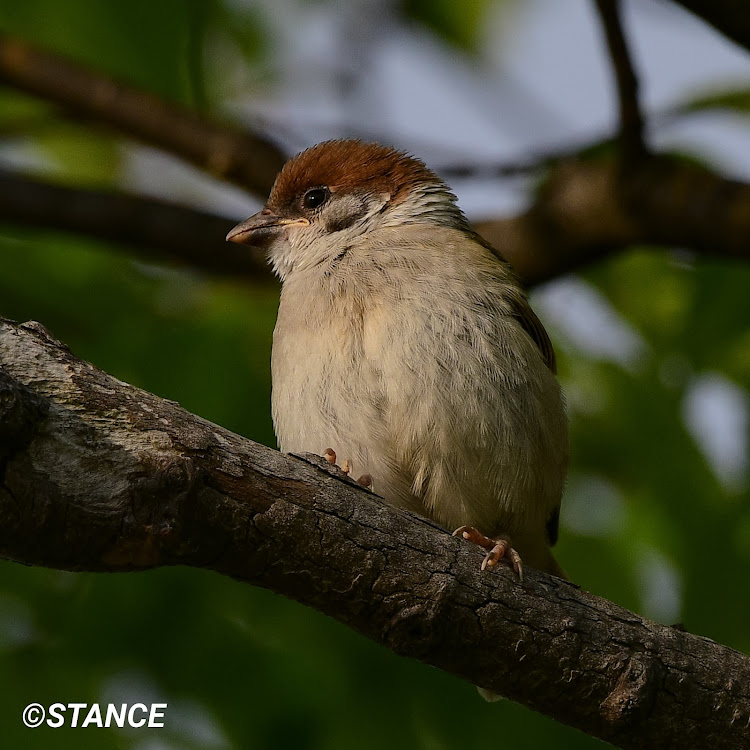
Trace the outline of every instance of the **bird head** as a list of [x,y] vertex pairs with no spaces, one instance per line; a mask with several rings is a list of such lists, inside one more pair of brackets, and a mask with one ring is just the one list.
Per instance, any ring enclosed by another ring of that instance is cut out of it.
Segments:
[[360,238],[376,230],[418,223],[467,228],[466,219],[456,203],[456,197],[442,180],[419,160],[389,147],[357,140],[335,140],[321,143],[298,154],[286,163],[276,179],[265,208],[230,230],[226,240],[266,250],[271,264],[282,281],[296,270],[326,265],[355,245]]

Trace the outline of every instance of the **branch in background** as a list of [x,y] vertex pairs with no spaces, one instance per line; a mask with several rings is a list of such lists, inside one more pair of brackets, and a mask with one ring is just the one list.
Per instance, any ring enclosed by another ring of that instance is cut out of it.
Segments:
[[[531,209],[519,217],[485,222],[477,226],[478,231],[504,255],[528,284],[540,283],[577,269],[633,244],[683,248],[714,257],[750,260],[750,185],[723,178],[708,170],[667,157],[647,157],[629,166],[625,183],[618,161],[569,162],[560,166],[544,186]],[[627,191],[627,201],[620,198],[622,190]]]
[[75,114],[115,128],[125,135],[163,149],[182,158],[215,176],[235,183],[265,198],[285,158],[278,148],[263,137],[229,126],[212,123],[189,109],[166,102],[156,96],[114,80],[53,53],[48,52],[15,38],[0,33],[0,82],[59,105]]
[[[562,275],[633,243],[682,247],[717,256],[747,259],[750,242],[750,187],[662,156],[631,160],[626,173],[616,174],[613,162],[570,161],[556,166],[532,209],[519,217],[485,222],[477,228],[511,263],[529,286]],[[191,111],[164,103],[154,96],[127,87],[16,40],[0,35],[0,81],[51,100],[97,121],[106,122],[236,182],[264,197],[284,157],[266,142],[242,131],[208,122]],[[133,221],[125,220],[120,197],[88,192],[103,215],[114,217],[111,225],[94,219],[94,211],[78,209],[71,218],[60,211],[36,212],[29,201],[26,213],[8,211],[7,219],[84,232],[121,241],[146,244],[163,253],[208,269],[244,273],[245,258],[217,250],[229,222],[171,206],[163,229],[157,212],[149,213],[155,202],[136,198],[131,205]],[[621,93],[624,108],[638,116],[634,85],[627,86],[628,72]],[[77,201],[73,191],[60,198]],[[178,236],[178,224],[189,230]],[[6,189],[13,192],[14,184],[6,182]]]
[[750,51],[750,4],[745,0],[673,0],[678,4],[684,7],[710,24],[726,36]]
[[[442,178],[449,182],[453,179],[499,179],[521,177],[536,177],[564,162],[579,158],[594,150],[598,153],[609,151],[616,142],[614,137],[602,136],[597,138],[579,139],[560,144],[556,147],[540,151],[533,155],[523,156],[515,161],[494,162],[486,159],[482,163],[462,161],[456,159],[435,164],[431,166]],[[671,115],[675,118],[681,116],[682,112],[664,114],[665,118]]]
[[319,459],[286,456],[231,433],[153,395],[123,383],[78,359],[37,323],[18,325],[0,318],[0,556],[23,563],[77,571],[132,571],[177,564],[206,568],[279,592],[330,615],[399,654],[416,658],[495,691],[622,748],[750,748],[750,659],[715,642],[648,621],[559,579],[529,570],[522,586],[507,568],[491,573],[479,571],[480,551],[420,517],[391,507]]
[[[475,228],[507,258],[528,287],[568,273],[633,244],[684,248],[715,257],[750,260],[750,185],[726,179],[690,164],[663,157],[653,157],[635,162],[628,171],[629,201],[622,202],[616,189],[622,176],[615,161],[569,161],[554,170],[529,211],[517,217],[481,222]],[[32,226],[72,231],[120,243],[131,243],[141,257],[152,262],[180,262],[205,271],[264,280],[272,278],[260,256],[226,243],[222,239],[234,222],[225,218],[153,199],[55,186],[0,172],[0,220]]]
[[[20,90],[61,106],[68,116],[90,126],[103,123],[116,128],[122,135],[140,140],[182,158],[219,178],[236,183],[265,200],[276,175],[286,159],[280,150],[261,137],[249,132],[207,120],[191,110],[172,104],[144,91],[116,82],[99,72],[71,62],[52,52],[39,49],[22,40],[0,33],[0,83]],[[564,144],[547,154],[506,165],[446,165],[441,174],[460,177],[473,176],[507,177],[538,171],[550,163],[579,153],[587,144]],[[11,130],[0,134],[5,137],[19,134],[19,125],[13,125]]]
[[617,86],[620,121],[620,140],[623,157],[626,163],[641,156],[645,151],[643,136],[644,125],[638,98],[638,82],[622,26],[620,0],[595,0],[605,35]]
[[75,232],[128,246],[129,250],[148,262],[169,263],[177,262],[214,273],[228,274],[269,281],[271,274],[263,257],[244,248],[225,242],[224,237],[236,222],[222,217],[156,199],[55,185],[19,176],[0,168],[0,220],[17,224]]

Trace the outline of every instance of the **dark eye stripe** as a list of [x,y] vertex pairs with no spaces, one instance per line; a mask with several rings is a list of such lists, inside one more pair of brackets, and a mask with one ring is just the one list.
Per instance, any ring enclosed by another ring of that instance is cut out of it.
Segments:
[[340,211],[336,211],[334,205],[328,210],[327,223],[327,228],[329,232],[334,232],[341,231],[350,227],[364,217],[367,213],[367,205],[363,204],[356,210],[352,210],[352,206],[341,207],[353,212],[348,213]]

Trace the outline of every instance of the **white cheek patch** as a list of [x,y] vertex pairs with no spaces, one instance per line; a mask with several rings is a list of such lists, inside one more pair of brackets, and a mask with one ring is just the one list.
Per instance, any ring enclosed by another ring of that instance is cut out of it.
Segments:
[[381,220],[379,216],[375,222],[369,221],[383,210],[390,198],[390,194],[346,193],[335,194],[316,215],[311,217],[309,226],[288,226],[286,231],[276,238],[268,252],[268,258],[276,274],[283,281],[292,274],[315,268],[335,259],[347,245],[354,242],[369,228],[374,228]]

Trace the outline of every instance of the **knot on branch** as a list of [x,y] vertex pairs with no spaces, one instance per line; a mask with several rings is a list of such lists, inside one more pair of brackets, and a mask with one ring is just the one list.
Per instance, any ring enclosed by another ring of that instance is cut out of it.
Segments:
[[188,456],[149,454],[145,452],[138,455],[143,473],[134,483],[133,514],[135,521],[164,536],[166,530],[171,529],[177,519],[183,517],[185,512],[183,501],[191,495],[196,485],[199,474],[194,461]]
[[38,426],[48,412],[48,404],[45,399],[26,386],[17,381],[5,371],[0,368],[0,459],[6,458],[27,446],[36,432]]
[[413,591],[405,593],[403,603],[407,605],[398,610],[385,625],[384,641],[397,653],[423,659],[431,652],[439,648],[446,638],[448,623],[446,614],[451,608],[447,606],[452,591],[455,587],[455,579],[451,576],[435,574],[424,591]]
[[142,475],[134,480],[130,514],[122,522],[122,532],[103,557],[109,566],[141,569],[172,562],[186,553],[185,547],[191,536],[184,529],[193,525],[192,512],[188,499],[193,497],[199,474],[192,459],[177,455],[160,455],[150,456],[144,453],[139,456]]
[[601,715],[608,723],[618,726],[640,720],[650,713],[658,687],[661,681],[661,670],[659,662],[652,656],[645,653],[634,653],[627,661],[613,689],[600,705]]

